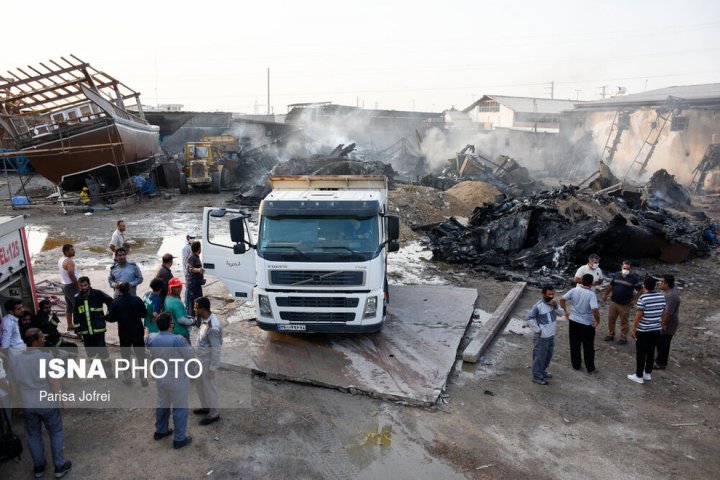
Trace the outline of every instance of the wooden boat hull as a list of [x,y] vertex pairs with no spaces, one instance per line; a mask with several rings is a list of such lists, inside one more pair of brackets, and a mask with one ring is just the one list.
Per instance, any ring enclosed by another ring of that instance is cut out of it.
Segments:
[[[32,145],[21,149],[28,152],[28,158],[36,171],[65,190],[80,190],[85,184],[85,179],[91,176],[111,187],[117,187],[128,177],[149,170],[152,166],[155,158],[160,154],[159,139],[159,127],[143,124],[120,118],[111,119],[105,118],[73,132],[70,131],[43,141],[38,137]],[[46,153],[32,153],[33,150],[51,150]],[[92,146],[96,148],[81,148]]]

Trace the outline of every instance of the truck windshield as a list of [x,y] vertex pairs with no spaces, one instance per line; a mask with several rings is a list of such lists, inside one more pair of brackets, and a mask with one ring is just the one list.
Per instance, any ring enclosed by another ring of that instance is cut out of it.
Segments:
[[354,262],[368,260],[377,255],[379,250],[378,217],[365,218],[345,216],[324,216],[320,217],[298,216],[273,216],[262,218],[259,231],[257,252],[259,256],[268,260],[284,260],[326,262]]
[[191,147],[190,154],[191,159],[202,160],[208,158],[209,154],[209,146],[200,146],[196,145]]

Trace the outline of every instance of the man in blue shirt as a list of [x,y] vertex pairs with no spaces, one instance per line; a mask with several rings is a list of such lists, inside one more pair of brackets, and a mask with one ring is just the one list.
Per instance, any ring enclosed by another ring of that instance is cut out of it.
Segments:
[[23,350],[27,347],[22,339],[19,326],[19,318],[22,314],[23,310],[23,302],[18,298],[10,298],[5,302],[4,307],[6,314],[0,321],[0,348],[17,348]]
[[130,287],[130,294],[136,296],[136,287],[143,282],[143,276],[138,266],[134,263],[127,261],[127,251],[123,246],[115,251],[115,258],[116,262],[111,268],[108,280],[110,287],[114,289],[116,298],[121,295],[118,289],[119,285],[123,282],[127,282]]
[[542,385],[548,385],[548,379],[553,377],[547,370],[553,355],[557,315],[565,312],[558,306],[557,302],[554,298],[555,293],[552,286],[547,285],[542,288],[543,299],[539,301],[533,306],[528,315],[528,325],[534,333],[533,346],[533,365],[532,370],[533,378],[533,382]]
[[[189,384],[189,380],[185,374],[185,364],[193,355],[193,350],[183,337],[172,333],[172,321],[171,316],[167,311],[158,316],[156,321],[159,331],[148,336],[146,342],[154,359],[163,359],[165,364],[170,365],[177,362],[177,371],[173,368],[167,370],[164,375],[157,374],[156,380],[158,395],[154,439],[160,440],[174,433],[174,441],[173,446],[176,450],[192,443],[192,438],[186,435],[187,429]],[[172,409],[174,429],[169,429],[169,418]]]
[[[594,345],[595,329],[600,321],[597,297],[591,289],[594,279],[593,274],[584,274],[581,279],[582,283],[569,291],[561,298],[560,303],[565,312],[565,316],[569,321],[569,334],[572,369],[580,370],[582,366],[582,358],[584,357],[585,365],[588,373],[592,375],[597,374],[594,362]],[[567,308],[566,300],[572,302],[572,309]]]

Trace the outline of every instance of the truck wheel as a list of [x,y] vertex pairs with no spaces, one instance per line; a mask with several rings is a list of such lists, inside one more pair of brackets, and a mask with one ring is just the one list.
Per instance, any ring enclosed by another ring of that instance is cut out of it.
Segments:
[[180,173],[179,176],[179,188],[180,194],[187,194],[188,192],[188,185],[186,176],[184,173]]
[[211,191],[214,193],[220,193],[221,189],[221,176],[220,172],[213,172],[211,175]]
[[226,188],[230,186],[231,179],[230,178],[230,173],[228,169],[227,168],[223,168],[221,172],[221,181],[220,183],[222,188]]

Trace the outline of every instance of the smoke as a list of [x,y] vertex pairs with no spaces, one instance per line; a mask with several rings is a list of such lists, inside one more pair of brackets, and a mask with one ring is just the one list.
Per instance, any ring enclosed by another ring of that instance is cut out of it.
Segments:
[[449,139],[440,129],[433,127],[425,132],[421,145],[422,152],[425,156],[429,167],[431,171],[437,171],[447,166],[447,161],[451,156],[451,154],[454,150],[448,145]]
[[432,128],[426,131],[422,140],[422,152],[426,157],[431,170],[437,172],[448,165],[448,159],[454,159],[457,153],[469,144],[475,147],[475,153],[491,160],[495,159],[500,155],[505,155],[514,159],[528,169],[540,172],[546,172],[552,163],[560,146],[557,134],[539,133],[506,129],[480,130],[472,126],[467,128],[443,130]]
[[317,153],[327,153],[338,145],[354,143],[369,149],[378,142],[382,133],[373,128],[372,120],[364,110],[351,110],[343,112],[330,113],[320,108],[306,108],[301,113],[296,122],[301,125],[305,134],[329,150]]

